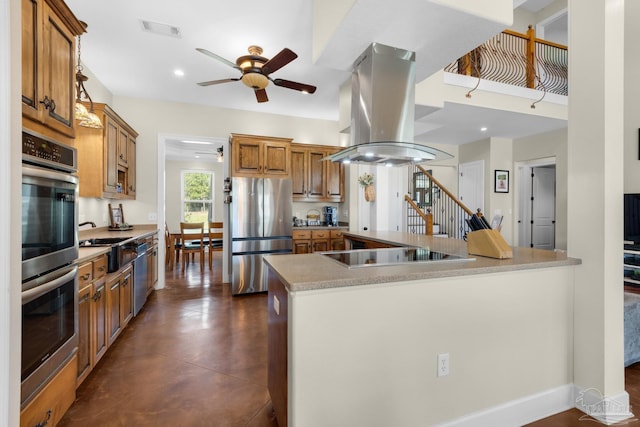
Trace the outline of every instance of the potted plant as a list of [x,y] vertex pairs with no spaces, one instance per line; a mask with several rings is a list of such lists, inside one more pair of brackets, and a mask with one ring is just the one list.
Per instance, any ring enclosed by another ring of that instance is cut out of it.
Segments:
[[360,175],[358,179],[359,183],[364,187],[364,192],[365,200],[371,202],[375,201],[375,189],[373,185],[374,179],[373,174],[367,173],[363,173],[365,174]]

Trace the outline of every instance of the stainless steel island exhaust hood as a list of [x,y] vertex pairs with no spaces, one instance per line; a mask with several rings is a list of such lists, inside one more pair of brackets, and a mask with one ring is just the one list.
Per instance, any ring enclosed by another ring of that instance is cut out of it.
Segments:
[[351,124],[350,146],[345,149],[326,158],[331,161],[348,163],[352,162],[380,164],[390,166],[451,158],[452,156],[442,151],[413,142],[414,136],[415,104],[415,53],[373,42],[355,62],[352,77]]

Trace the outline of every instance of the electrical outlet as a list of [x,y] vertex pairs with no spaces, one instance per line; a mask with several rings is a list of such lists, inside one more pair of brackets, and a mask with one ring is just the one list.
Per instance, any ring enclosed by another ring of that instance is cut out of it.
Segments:
[[148,220],[151,221],[157,221],[157,214],[154,212],[150,213],[148,213]]
[[440,377],[449,375],[450,366],[449,361],[449,353],[442,353],[437,355],[437,376]]

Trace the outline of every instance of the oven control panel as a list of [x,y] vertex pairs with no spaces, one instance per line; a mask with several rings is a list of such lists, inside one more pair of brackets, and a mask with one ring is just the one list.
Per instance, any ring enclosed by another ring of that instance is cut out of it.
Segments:
[[69,171],[77,171],[77,160],[75,148],[53,141],[43,136],[25,131],[23,131],[22,146],[23,161],[27,161]]

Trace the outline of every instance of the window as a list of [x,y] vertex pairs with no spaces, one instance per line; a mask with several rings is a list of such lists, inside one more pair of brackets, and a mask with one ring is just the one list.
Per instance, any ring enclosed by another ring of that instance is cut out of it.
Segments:
[[204,222],[207,229],[208,222],[214,220],[213,208],[214,196],[214,173],[210,171],[183,170],[181,173],[182,186],[182,193],[181,197],[182,205],[181,221],[193,223]]

